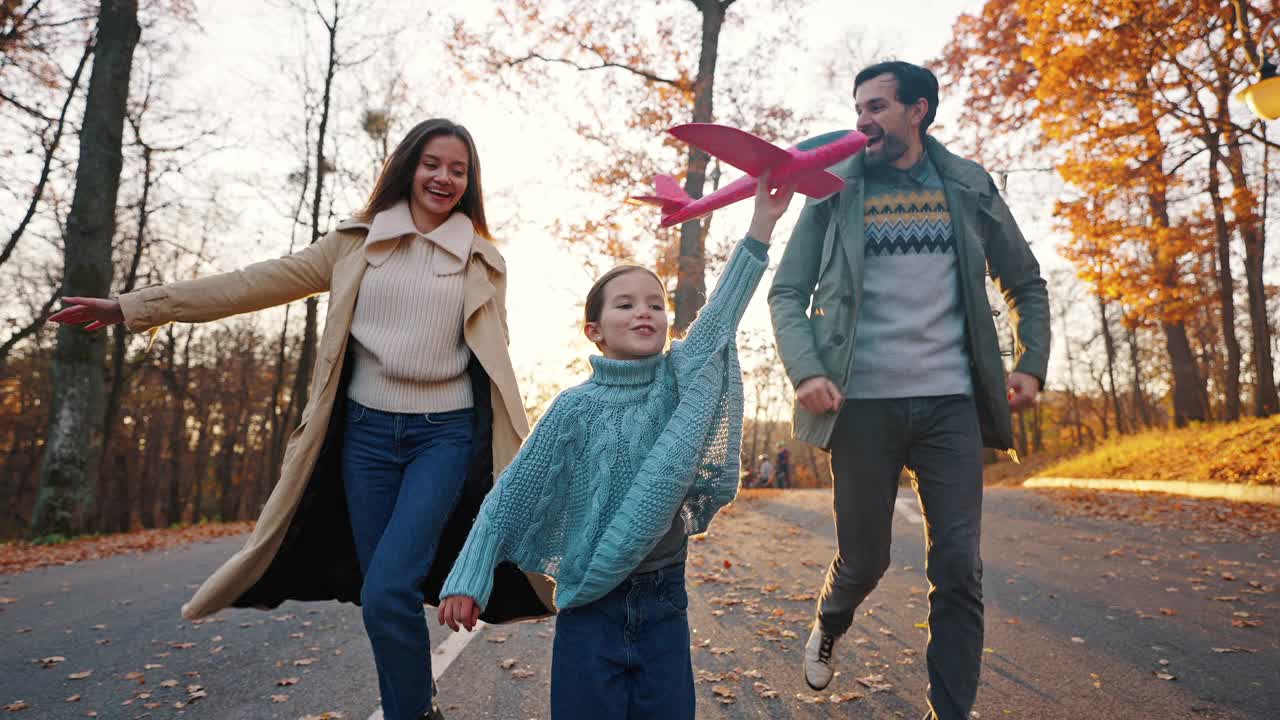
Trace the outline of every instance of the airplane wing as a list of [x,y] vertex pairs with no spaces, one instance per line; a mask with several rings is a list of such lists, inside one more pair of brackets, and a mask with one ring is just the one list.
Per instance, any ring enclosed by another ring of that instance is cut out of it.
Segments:
[[783,166],[793,158],[787,151],[740,129],[709,123],[691,123],[674,127],[669,132],[679,139],[702,150],[726,163],[755,177],[759,177],[766,172]]
[[846,182],[840,177],[829,172],[823,171],[804,175],[798,179],[795,188],[797,192],[816,199],[824,198],[843,190]]

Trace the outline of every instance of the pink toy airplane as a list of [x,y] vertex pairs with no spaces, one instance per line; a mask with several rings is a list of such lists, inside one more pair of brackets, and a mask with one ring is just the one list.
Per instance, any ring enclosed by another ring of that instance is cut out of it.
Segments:
[[747,175],[704,197],[694,201],[669,174],[656,176],[654,194],[636,197],[632,199],[660,206],[662,215],[661,226],[668,227],[701,217],[715,210],[754,195],[759,177],[770,171],[774,187],[794,183],[798,192],[814,198],[823,198],[842,190],[845,184],[843,179],[824,170],[862,150],[869,139],[858,131],[835,131],[806,140],[789,149],[783,149],[747,132],[735,128],[709,123],[691,123],[669,129],[672,135],[745,172]]

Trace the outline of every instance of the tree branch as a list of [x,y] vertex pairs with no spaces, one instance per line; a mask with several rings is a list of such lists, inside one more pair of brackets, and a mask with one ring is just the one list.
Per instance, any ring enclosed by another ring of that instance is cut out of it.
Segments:
[[[64,130],[68,111],[80,82],[81,75],[95,46],[92,38],[86,42],[83,54],[71,79],[67,95],[57,119],[53,137],[46,149],[44,161],[41,174],[32,193],[31,199],[25,214],[0,253],[0,267],[8,260],[34,214],[42,197],[51,171],[51,167]],[[49,120],[50,124],[54,124],[55,120]]]
[[11,104],[27,114],[48,123],[54,122],[54,119],[44,114],[38,110],[19,101],[15,98],[0,90],[0,100]]
[[526,63],[531,60],[536,60],[547,63],[568,65],[576,70],[584,72],[603,69],[620,69],[643,78],[649,81],[683,89],[683,85],[678,81],[660,76],[650,72],[621,63],[601,60],[601,64],[586,66],[565,58],[551,58],[536,52],[531,52],[523,57],[510,57],[501,64],[511,67]]
[[61,285],[59,284],[49,299],[37,313],[32,322],[6,339],[0,346],[0,372],[2,372],[7,361],[8,355],[17,344],[41,328],[50,314],[53,306],[61,296]]

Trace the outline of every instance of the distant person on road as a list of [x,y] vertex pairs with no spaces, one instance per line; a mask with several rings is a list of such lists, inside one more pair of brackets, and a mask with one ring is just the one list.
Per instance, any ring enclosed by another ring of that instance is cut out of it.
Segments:
[[768,458],[768,454],[761,454],[758,458],[758,470],[757,475],[758,479],[757,486],[762,488],[771,486],[774,479],[774,467]]
[[[904,465],[916,472],[916,489],[925,519],[929,591],[928,698],[931,719],[967,720],[978,689],[984,630],[979,544],[982,510],[982,447],[1013,448],[1011,411],[1031,407],[1042,387],[1049,355],[1049,305],[1038,263],[990,175],[978,164],[954,155],[927,133],[938,105],[938,81],[930,70],[904,62],[885,62],[861,70],[853,86],[858,129],[870,138],[866,150],[831,170],[846,179],[846,189],[831,197],[807,202],[786,247],[768,296],[781,361],[796,389],[794,436],[830,452],[838,549],[830,565],[804,655],[804,678],[813,689],[826,688],[834,673],[833,648],[890,564],[890,536],[899,476]],[[1006,379],[984,281],[988,272],[1007,303],[1015,322],[1014,369]]]
[[[359,601],[377,667],[383,715],[388,720],[441,719],[435,699],[424,600],[433,602],[495,473],[514,457],[528,428],[507,345],[505,294],[506,264],[491,240],[485,218],[478,156],[470,132],[447,119],[431,119],[414,126],[386,161],[364,209],[300,252],[220,275],[148,288],[109,299],[66,297],[67,307],[50,318],[56,322],[88,323],[88,331],[120,322],[139,332],[174,322],[204,322],[329,292],[328,311],[300,427],[291,434],[280,476],[247,543],[206,581],[182,610],[188,620],[203,617],[227,607],[275,607],[286,599]],[[485,619],[495,621],[549,614],[550,590],[541,576],[530,579],[508,564],[487,579],[498,586]]]
[[771,192],[767,176],[760,181],[749,233],[734,249],[716,287],[684,338],[667,349],[667,300],[662,281],[649,270],[635,266],[617,267],[598,279],[587,295],[583,330],[603,355],[590,357],[591,378],[559,394],[483,506],[465,546],[444,586],[440,622],[472,630],[479,611],[491,602],[493,567],[509,559],[525,570],[546,573],[556,579],[555,602],[559,608],[551,667],[551,712],[554,720],[691,720],[696,712],[685,579],[688,536],[705,532],[714,515],[736,496],[744,394],[734,340],[739,323],[767,265],[767,244],[793,193],[789,186]]
[[784,446],[786,444],[779,442],[774,470],[775,486],[779,489],[785,489],[790,487],[790,475],[791,471],[790,462],[790,450]]

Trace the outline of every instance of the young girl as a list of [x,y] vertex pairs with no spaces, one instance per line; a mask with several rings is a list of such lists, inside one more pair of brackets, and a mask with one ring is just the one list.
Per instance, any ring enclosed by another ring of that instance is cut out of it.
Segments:
[[[279,479],[247,543],[198,589],[182,613],[193,620],[230,606],[273,608],[286,599],[360,601],[377,668],[385,719],[441,718],[433,699],[430,644],[422,603],[433,601],[493,476],[513,458],[528,427],[508,353],[505,320],[505,263],[489,238],[483,205],[478,156],[469,131],[447,119],[431,119],[414,126],[387,160],[363,211],[303,251],[226,274],[145,289],[112,299],[66,298],[68,306],[50,319],[88,324],[89,330],[123,321],[132,330],[153,329],[172,321],[204,322],[329,291],[329,307],[300,427],[290,437]],[[524,576],[509,565],[487,578],[501,586],[487,614],[497,621],[549,613]]]
[[652,272],[635,266],[616,267],[598,280],[586,297],[584,333],[604,355],[590,357],[593,375],[584,383],[560,393],[488,497],[441,593],[440,622],[472,629],[480,611],[490,603],[493,569],[503,559],[555,578],[558,615],[553,652],[551,706],[554,719],[694,718],[695,702],[684,577],[687,536],[704,532],[715,513],[736,496],[743,396],[734,340],[738,324],[767,264],[766,245],[793,192],[789,186],[770,193],[768,177],[760,179],[750,232],[733,252],[717,286],[686,337],[663,353],[667,332],[666,298],[662,284]]

